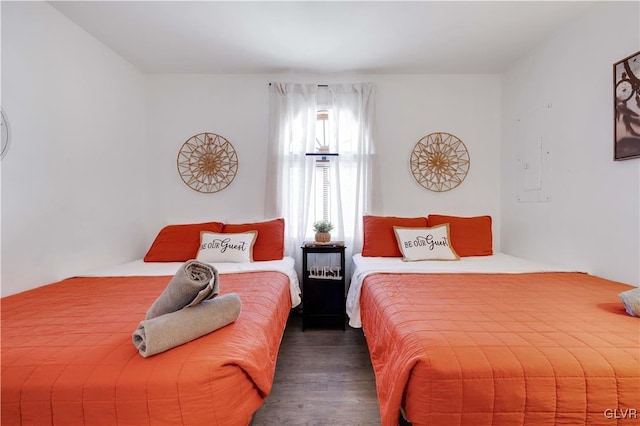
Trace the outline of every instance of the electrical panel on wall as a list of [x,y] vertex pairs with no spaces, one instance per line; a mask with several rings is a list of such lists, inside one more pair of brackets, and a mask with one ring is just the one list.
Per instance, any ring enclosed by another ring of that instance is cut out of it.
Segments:
[[537,108],[530,112],[521,116],[517,121],[517,163],[516,167],[517,189],[517,202],[551,202],[551,193],[550,189],[551,181],[551,124],[552,104],[550,103],[543,107]]

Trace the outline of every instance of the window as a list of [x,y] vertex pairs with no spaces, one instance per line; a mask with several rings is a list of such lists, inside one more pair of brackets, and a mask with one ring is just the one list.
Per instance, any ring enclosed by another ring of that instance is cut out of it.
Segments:
[[362,214],[371,210],[373,165],[373,152],[374,84],[368,83],[318,85],[293,83],[273,83],[271,87],[270,142],[265,202],[266,215],[277,215],[285,218],[287,224],[285,233],[286,253],[297,257],[301,242],[314,238],[312,223],[324,219],[331,221],[335,228],[331,232],[333,240],[344,240],[349,255],[350,250],[358,250],[361,246],[361,230]]
[[[307,221],[310,225],[319,220],[329,220],[334,226],[332,233],[332,239],[342,239],[351,234],[352,224],[345,224],[355,213],[356,185],[354,184],[357,159],[357,154],[352,143],[353,133],[359,131],[356,117],[348,111],[337,113],[331,108],[317,110],[315,128],[315,142],[313,152],[308,152],[307,156],[311,158],[310,165],[313,169]],[[313,239],[313,231],[310,226],[306,238]]]
[[339,154],[336,144],[331,144],[330,135],[329,110],[321,110],[317,112],[316,127],[316,142],[314,151],[306,154],[313,158],[314,175],[313,178],[314,183],[313,192],[310,197],[309,222],[313,223],[320,220],[328,220],[335,224],[337,218],[331,214],[332,200],[334,194],[337,188],[332,187],[332,181],[335,186],[331,171],[337,167],[337,157]]

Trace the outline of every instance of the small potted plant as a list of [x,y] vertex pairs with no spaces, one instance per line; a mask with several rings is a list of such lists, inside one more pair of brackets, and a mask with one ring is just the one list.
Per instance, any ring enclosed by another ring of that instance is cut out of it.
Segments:
[[331,241],[331,237],[330,232],[333,228],[333,226],[331,222],[327,220],[316,221],[313,225],[313,228],[316,233],[315,236],[315,241],[317,242],[326,243]]

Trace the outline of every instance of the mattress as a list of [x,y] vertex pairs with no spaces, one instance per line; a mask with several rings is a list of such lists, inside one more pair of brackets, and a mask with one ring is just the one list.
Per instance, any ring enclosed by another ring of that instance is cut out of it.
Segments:
[[118,268],[69,279],[18,294],[2,298],[2,355],[1,424],[6,425],[44,425],[48,424],[79,425],[130,425],[153,424],[186,425],[248,425],[253,415],[270,392],[278,350],[289,312],[294,300],[290,275],[285,271],[270,267],[265,271],[254,265],[253,270],[243,271],[218,264],[221,294],[235,292],[241,297],[242,309],[237,321],[198,339],[148,358],[141,357],[132,342],[132,334],[154,300],[162,291],[180,265],[135,263],[135,267]]
[[[414,425],[580,425],[637,424],[640,404],[640,320],[626,314],[617,294],[633,287],[581,273],[549,271],[526,272],[514,264],[509,273],[486,272],[478,265],[475,272],[454,273],[454,266],[447,272],[415,272],[416,265],[407,265],[409,272],[400,272],[401,266],[390,272],[371,271],[363,275],[360,289],[359,306],[363,327],[374,369],[383,425],[396,425],[402,410],[406,419]],[[496,261],[487,257],[488,264]]]
[[360,295],[362,284],[366,276],[377,272],[394,273],[502,273],[506,274],[534,272],[575,272],[575,270],[561,266],[542,263],[516,257],[501,253],[488,256],[474,256],[464,257],[457,261],[434,261],[406,262],[397,257],[364,257],[359,253],[352,256],[352,276],[346,302],[346,310],[350,319],[349,324],[356,329],[362,326],[360,316]]

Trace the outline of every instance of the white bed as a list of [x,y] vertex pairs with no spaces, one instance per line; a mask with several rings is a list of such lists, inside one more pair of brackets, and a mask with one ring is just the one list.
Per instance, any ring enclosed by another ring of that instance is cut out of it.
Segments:
[[[246,262],[248,263],[209,263],[218,270],[219,274],[226,274],[261,271],[276,271],[284,273],[290,278],[290,290],[292,307],[298,306],[301,302],[299,282],[297,274],[294,268],[294,259],[290,257],[285,257],[281,260]],[[173,276],[185,262],[144,262],[141,258],[134,261],[109,267],[99,269],[80,275],[85,277],[150,276]]]
[[360,313],[360,295],[362,283],[365,277],[373,273],[520,273],[543,272],[580,272],[573,269],[528,260],[501,253],[488,256],[478,256],[464,257],[457,261],[429,261],[407,262],[397,257],[364,257],[359,253],[352,256],[352,276],[346,302],[346,308],[349,319],[349,326],[356,328],[362,328]]
[[2,424],[100,424],[237,425],[248,424],[271,391],[278,350],[291,308],[301,302],[298,279],[293,268],[293,258],[285,258],[275,261],[257,261],[249,263],[211,263],[219,272],[221,295],[235,293],[242,303],[240,314],[233,323],[149,358],[142,357],[132,339],[132,334],[151,306],[184,262],[144,262],[140,260],[102,269],[2,298]]

